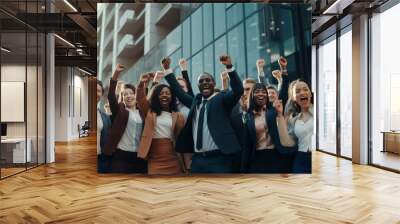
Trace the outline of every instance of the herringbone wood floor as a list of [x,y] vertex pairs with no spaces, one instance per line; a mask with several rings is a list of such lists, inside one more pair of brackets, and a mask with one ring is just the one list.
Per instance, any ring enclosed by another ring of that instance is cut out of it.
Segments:
[[101,175],[96,173],[95,136],[66,144],[57,144],[56,151],[57,160],[55,164],[43,166],[4,180],[0,181],[0,223],[174,223],[351,223],[400,223],[400,175],[368,166],[352,165],[350,161],[336,158],[332,156],[317,152],[313,154],[313,175],[291,175],[287,177],[279,175],[253,175],[178,177],[150,177],[123,174]]

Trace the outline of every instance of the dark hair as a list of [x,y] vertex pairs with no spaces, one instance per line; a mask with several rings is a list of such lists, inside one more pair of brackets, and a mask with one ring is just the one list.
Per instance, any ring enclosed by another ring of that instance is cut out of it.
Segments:
[[102,96],[104,94],[104,90],[103,83],[99,80],[97,80],[97,85],[101,86],[102,92]]
[[203,72],[202,75],[201,73],[199,77],[203,75],[208,75],[215,84],[215,79],[214,78],[211,74],[207,72]]
[[133,92],[134,94],[136,91],[136,89],[134,85],[130,84],[125,84],[124,87],[124,89],[131,89]]
[[[254,94],[256,90],[261,89],[266,91],[267,93],[267,89],[264,84],[258,83],[257,83],[252,87],[250,95],[248,99],[248,112],[252,112],[256,107],[254,100]],[[266,106],[268,106],[269,102],[269,100],[267,96],[266,98]]]
[[170,87],[164,84],[158,84],[152,87],[148,96],[148,99],[150,103],[151,110],[157,114],[158,117],[160,115],[162,111],[159,99],[159,95],[160,95],[162,89],[166,87],[167,88],[170,90],[171,94],[171,101],[169,106],[170,108],[170,112],[176,112],[178,111],[177,106],[177,102],[176,97]]
[[265,88],[268,90],[274,90],[277,94],[278,92],[278,90],[273,86],[270,85]]

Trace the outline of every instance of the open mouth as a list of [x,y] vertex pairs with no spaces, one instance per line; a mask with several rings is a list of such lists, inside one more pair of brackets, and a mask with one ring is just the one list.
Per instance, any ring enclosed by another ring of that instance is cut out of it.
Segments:
[[210,93],[210,91],[211,91],[209,86],[207,85],[202,87],[202,92],[205,93]]
[[169,103],[169,99],[167,98],[160,98],[161,105],[162,104],[168,104]]
[[265,97],[263,96],[259,96],[254,99],[259,103],[264,103],[265,101]]
[[300,102],[303,103],[307,103],[309,100],[309,98],[307,97],[300,97]]

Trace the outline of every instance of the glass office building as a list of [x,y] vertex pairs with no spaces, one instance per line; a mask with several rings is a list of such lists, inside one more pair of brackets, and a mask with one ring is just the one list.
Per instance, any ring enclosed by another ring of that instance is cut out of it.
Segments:
[[[311,79],[311,6],[304,4],[266,4],[244,3],[210,3],[201,5],[188,16],[155,47],[146,54],[125,73],[122,78],[127,82],[136,83],[140,74],[147,71],[155,71],[160,69],[160,59],[166,56],[171,57],[173,65],[177,69],[179,59],[184,58],[188,60],[191,80],[196,80],[202,72],[207,72],[216,76],[217,88],[221,87],[219,75],[223,68],[218,61],[219,55],[227,53],[233,57],[234,65],[242,79],[247,78],[257,78],[257,72],[255,64],[257,59],[262,58],[266,60],[265,74],[271,74],[271,71],[279,68],[277,61],[280,55],[288,58],[288,71],[291,79],[304,78],[310,83]],[[198,91],[195,81],[192,82],[194,92]],[[268,76],[273,83],[272,76]]]

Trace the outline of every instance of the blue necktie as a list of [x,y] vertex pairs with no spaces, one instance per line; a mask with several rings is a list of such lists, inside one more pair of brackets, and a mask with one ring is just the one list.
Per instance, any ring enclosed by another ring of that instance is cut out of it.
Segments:
[[202,108],[201,106],[199,117],[197,129],[197,134],[196,149],[201,150],[203,146],[202,147],[203,139],[203,129],[204,117],[207,100],[205,98],[203,101]]

